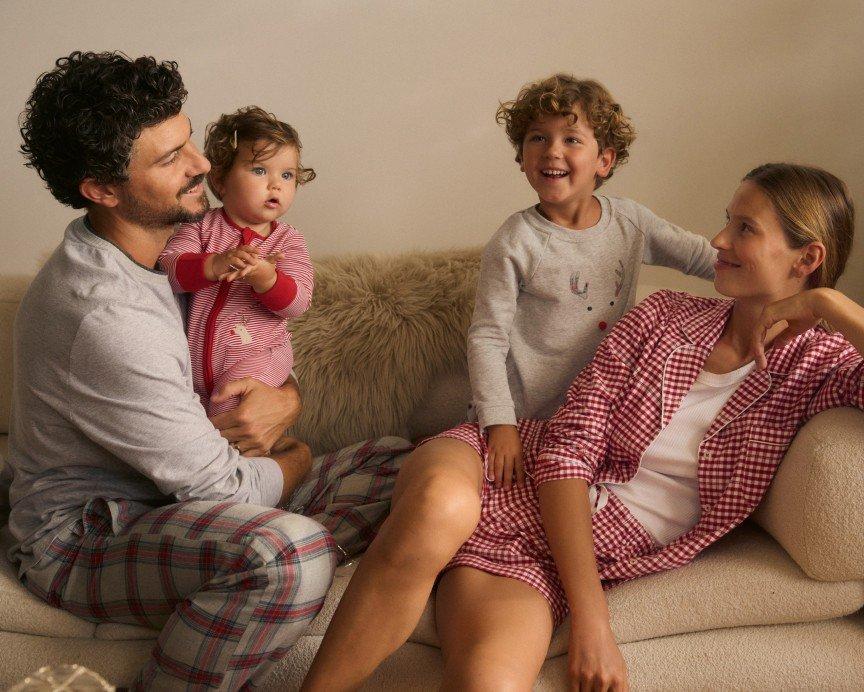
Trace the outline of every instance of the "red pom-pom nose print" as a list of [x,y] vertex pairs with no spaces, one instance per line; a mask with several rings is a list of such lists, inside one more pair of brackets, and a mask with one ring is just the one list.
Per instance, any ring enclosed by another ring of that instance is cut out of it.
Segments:
[[607,324],[605,321],[601,321],[598,325],[598,328],[602,331],[606,330],[607,326]]

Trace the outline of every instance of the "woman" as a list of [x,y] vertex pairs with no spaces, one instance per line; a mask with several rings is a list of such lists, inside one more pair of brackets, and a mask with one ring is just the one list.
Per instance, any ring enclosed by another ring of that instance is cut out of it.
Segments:
[[[531,482],[508,490],[482,482],[487,446],[476,425],[461,425],[421,445],[402,466],[391,515],[354,575],[307,678],[306,689],[341,689],[356,685],[409,636],[441,569],[436,602],[437,625],[445,663],[444,687],[463,689],[530,689],[543,662],[554,627],[571,611],[569,667],[571,689],[627,690],[626,668],[611,631],[603,589],[625,580],[683,565],[745,519],[758,505],[797,430],[818,411],[840,406],[864,407],[864,309],[832,288],[845,267],[853,236],[854,210],[844,183],[823,170],[785,164],[767,164],[747,173],[727,209],[728,222],[712,242],[718,253],[715,289],[732,300],[704,299],[666,291],[650,296],[619,322],[569,389],[566,402],[550,421],[520,421],[519,430]],[[447,496],[448,480],[465,473],[476,482],[477,497]]]

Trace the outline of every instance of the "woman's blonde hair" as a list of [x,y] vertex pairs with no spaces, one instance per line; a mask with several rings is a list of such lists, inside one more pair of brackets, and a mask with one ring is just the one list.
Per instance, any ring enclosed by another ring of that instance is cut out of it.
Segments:
[[813,242],[821,242],[825,247],[825,261],[809,276],[808,288],[828,287],[833,288],[844,270],[851,250],[854,234],[854,205],[844,182],[832,174],[819,168],[785,163],[768,163],[751,170],[742,180],[756,184],[772,203],[791,247],[798,248]]
[[240,143],[246,142],[254,146],[253,153],[253,161],[262,161],[272,156],[281,146],[294,146],[298,155],[297,185],[302,185],[312,181],[317,176],[313,168],[304,168],[300,162],[302,146],[297,131],[290,125],[277,119],[274,115],[255,105],[241,108],[230,114],[224,114],[216,121],[207,126],[205,138],[204,154],[210,162],[212,167],[207,179],[213,193],[221,200],[221,196],[217,191],[218,184],[234,163]]
[[[576,122],[575,106],[580,107],[593,131],[600,150],[611,148],[615,151],[616,158],[612,168],[605,179],[610,178],[616,167],[626,162],[629,148],[636,136],[636,131],[630,119],[624,115],[620,106],[602,84],[593,80],[581,80],[567,74],[559,73],[537,82],[527,84],[520,91],[515,100],[501,103],[496,114],[496,121],[504,126],[509,140],[516,150],[515,162],[522,163],[523,144],[526,133],[533,122],[543,117],[561,115],[571,119],[571,124]],[[596,187],[600,186],[604,179],[596,180]]]

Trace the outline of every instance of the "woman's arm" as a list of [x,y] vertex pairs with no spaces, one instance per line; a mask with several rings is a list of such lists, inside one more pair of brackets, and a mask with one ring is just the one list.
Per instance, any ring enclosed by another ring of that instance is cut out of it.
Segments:
[[626,665],[611,630],[608,610],[594,556],[591,516],[586,482],[580,478],[544,483],[538,490],[541,514],[548,542],[557,566],[571,612],[571,627],[569,647],[569,676],[572,689],[628,690]]
[[864,308],[834,288],[819,288],[804,291],[788,298],[765,306],[753,337],[753,348],[758,366],[763,370],[767,365],[765,354],[765,341],[768,331],[780,321],[786,321],[789,326],[774,339],[772,346],[778,347],[813,327],[823,320],[830,324],[832,328],[840,332],[857,350],[860,355],[864,356]]

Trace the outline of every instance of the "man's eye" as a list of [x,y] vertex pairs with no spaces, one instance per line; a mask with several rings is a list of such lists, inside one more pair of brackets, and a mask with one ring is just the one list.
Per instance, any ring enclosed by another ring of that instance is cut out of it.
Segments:
[[163,165],[169,165],[173,163],[178,159],[179,153],[180,152],[175,151],[167,158],[165,160]]

